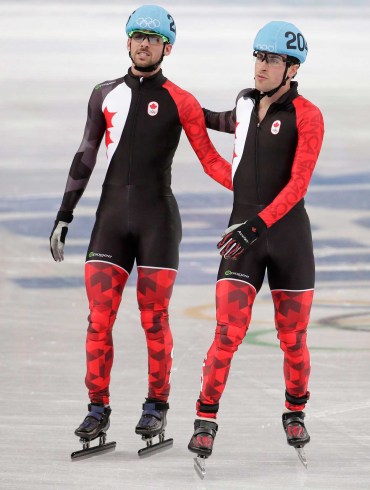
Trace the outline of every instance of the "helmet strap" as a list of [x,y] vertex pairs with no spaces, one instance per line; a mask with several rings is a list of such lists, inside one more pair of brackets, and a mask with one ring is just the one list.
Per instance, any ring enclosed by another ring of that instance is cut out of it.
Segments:
[[147,73],[149,73],[155,71],[160,65],[162,63],[164,56],[165,47],[166,43],[164,43],[163,48],[162,54],[160,59],[159,60],[159,61],[152,65],[145,67],[140,67],[135,64],[131,56],[131,48],[129,52],[130,53],[128,53],[131,60],[134,64],[135,71],[136,70],[140,72]]
[[275,88],[267,92],[260,92],[259,99],[260,100],[265,96],[271,97],[273,95],[283,86],[285,86],[286,83],[289,79],[289,77],[287,77],[287,72],[292,63],[288,62],[287,61],[286,66],[281,83]]

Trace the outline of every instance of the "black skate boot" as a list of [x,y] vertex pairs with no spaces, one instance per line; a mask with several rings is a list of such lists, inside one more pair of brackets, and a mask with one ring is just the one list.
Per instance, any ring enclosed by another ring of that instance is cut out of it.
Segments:
[[307,462],[304,450],[304,446],[310,441],[310,437],[307,431],[304,423],[305,413],[302,411],[292,411],[294,412],[283,413],[282,417],[282,421],[283,425],[286,435],[288,444],[296,449],[299,458],[304,466],[307,468]]
[[194,467],[202,479],[204,478],[206,472],[205,467],[205,461],[212,453],[214,440],[218,429],[217,423],[211,420],[196,419],[194,423],[194,433],[188,445],[189,450],[197,454],[197,456],[194,460]]
[[[169,408],[169,403],[147,399],[143,406],[142,405],[143,411],[141,417],[135,429],[136,433],[142,436],[142,440],[146,441],[146,447],[139,450],[138,453],[139,456],[144,456],[154,452],[168,448],[173,445],[173,439],[169,439],[165,440],[165,432],[164,430],[167,424],[166,415]],[[159,435],[159,442],[153,445],[153,437]]]
[[[73,452],[70,457],[73,459],[89,456],[95,453],[109,450],[115,448],[117,442],[106,443],[106,433],[109,428],[110,424],[109,418],[111,413],[111,408],[96,404],[89,404],[88,407],[89,412],[81,424],[75,431],[75,435],[79,437],[83,446],[82,450]],[[90,442],[99,437],[99,445],[90,448]]]

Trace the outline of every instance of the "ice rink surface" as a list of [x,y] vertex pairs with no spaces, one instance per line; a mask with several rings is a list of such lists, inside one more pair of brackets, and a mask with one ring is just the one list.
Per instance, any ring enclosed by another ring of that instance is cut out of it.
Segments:
[[[143,460],[136,455],[142,443],[134,431],[147,390],[146,348],[136,303],[134,272],[128,284],[114,331],[115,353],[111,390],[112,423],[108,439],[117,441],[117,451],[72,463],[69,454],[81,447],[73,432],[86,413],[87,398],[84,383],[87,304],[82,278],[85,253],[106,168],[103,147],[86,193],[79,203],[67,238],[65,262],[53,263],[48,248],[48,238],[61,200],[70,163],[81,140],[89,94],[96,83],[122,76],[129,66],[123,29],[127,17],[139,4],[113,0],[18,1],[2,0],[0,7],[1,92],[0,163],[0,215],[1,401],[0,489],[160,489],[314,489],[370,489],[370,262],[369,77],[370,1],[269,1],[260,4],[248,1],[212,1],[162,2],[176,20],[178,36],[172,55],[163,62],[164,75],[194,94],[204,106],[217,110],[232,109],[238,91],[253,84],[251,46],[256,31],[269,20],[290,20],[300,27],[308,40],[309,54],[297,77],[300,93],[321,108],[327,125],[324,145],[306,200],[313,230],[317,267],[317,284],[308,337],[312,366],[306,422],[312,441],[307,447],[308,471],[303,468],[293,450],[287,446],[281,423],[284,394],[282,359],[273,323],[273,309],[267,284],[257,298],[248,335],[235,356],[219,414],[219,429],[212,458],[207,462],[207,476],[202,482],[196,474],[187,447],[192,430],[202,362],[214,335],[214,286],[219,258],[214,246],[227,223],[233,197],[204,175],[185,137],[181,141],[173,167],[173,190],[178,199],[183,221],[180,270],[170,309],[175,348],[167,435],[174,438],[174,448]],[[233,142],[231,135],[210,134],[218,150],[230,161]]]

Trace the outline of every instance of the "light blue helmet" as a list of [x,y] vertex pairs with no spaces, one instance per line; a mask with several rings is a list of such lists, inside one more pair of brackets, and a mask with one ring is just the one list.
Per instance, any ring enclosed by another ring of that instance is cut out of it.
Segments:
[[129,18],[126,25],[126,32],[129,37],[134,31],[151,31],[166,37],[169,41],[170,44],[174,44],[176,37],[176,25],[171,15],[162,7],[155,5],[143,5],[134,11]]
[[282,21],[271,21],[259,30],[254,41],[253,48],[256,51],[262,51],[286,55],[296,58],[301,63],[305,62],[308,50],[306,41],[302,33],[294,24]]

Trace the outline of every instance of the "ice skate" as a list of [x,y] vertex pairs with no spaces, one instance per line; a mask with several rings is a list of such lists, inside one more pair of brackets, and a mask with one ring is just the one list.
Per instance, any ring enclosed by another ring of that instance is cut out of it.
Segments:
[[[165,440],[165,432],[164,430],[167,424],[166,417],[167,411],[169,407],[168,403],[148,399],[143,405],[143,411],[140,419],[135,429],[136,433],[141,435],[143,440],[146,442],[146,446],[138,451],[138,456],[145,456],[161,450],[167,449],[173,445],[173,438]],[[153,438],[158,436],[159,442],[153,444]]]
[[[105,451],[112,450],[116,447],[116,442],[106,443],[106,433],[109,428],[110,424],[109,418],[111,413],[110,407],[105,407],[100,405],[90,404],[88,406],[89,412],[82,423],[80,425],[75,431],[75,435],[79,437],[83,446],[83,450],[76,451],[71,454],[71,458],[74,459],[84,457],[88,457],[94,454]],[[90,447],[90,442],[98,438],[100,443],[96,446]]]
[[194,423],[194,433],[189,443],[188,448],[190,451],[195,453],[198,455],[194,459],[194,467],[202,480],[206,474],[205,463],[206,459],[212,454],[214,440],[218,429],[217,423],[211,420],[196,419]]
[[304,446],[310,441],[310,437],[305,427],[304,421],[305,413],[301,411],[285,413],[282,416],[282,421],[283,425],[286,435],[288,444],[294,447],[297,452],[299,458],[303,465],[307,468],[307,461],[304,449]]

